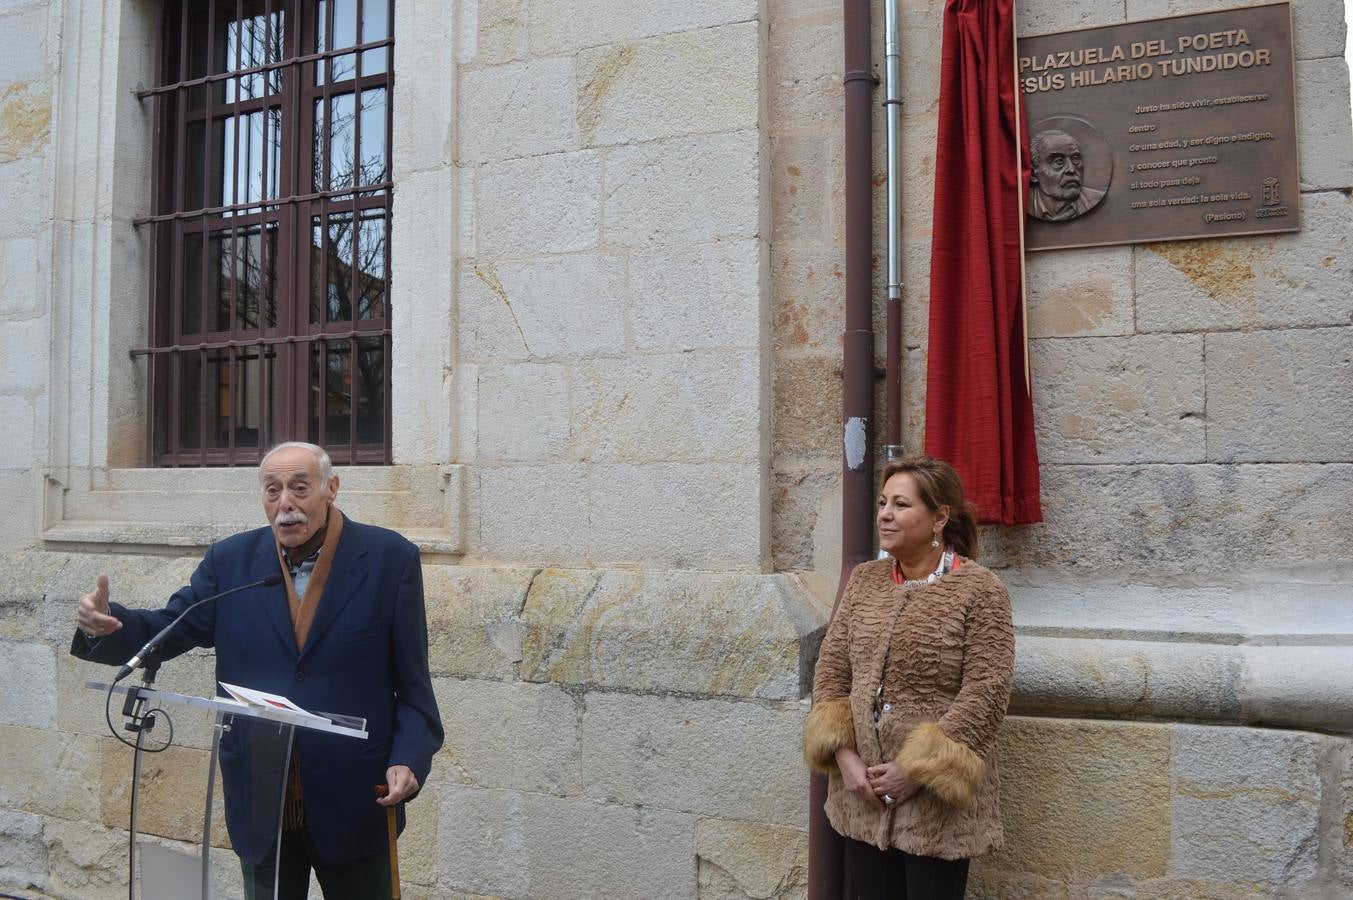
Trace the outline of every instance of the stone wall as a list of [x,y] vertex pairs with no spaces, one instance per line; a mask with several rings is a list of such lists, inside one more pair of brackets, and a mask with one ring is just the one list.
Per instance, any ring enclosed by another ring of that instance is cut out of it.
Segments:
[[[541,563],[760,571],[767,560],[765,443],[770,346],[766,340],[763,86],[764,29],[755,1],[632,5],[632,14],[600,0],[575,3],[480,2],[459,56],[458,161],[467,196],[457,266],[456,325],[463,429],[459,460],[473,465],[468,502],[473,555]],[[522,502],[550,510],[539,528],[521,528]]]
[[[793,621],[794,579],[707,574],[432,565],[425,566],[432,672],[448,738],[421,797],[409,807],[410,827],[401,843],[401,872],[408,897],[695,897],[794,896],[805,880],[807,775],[800,762],[800,639],[818,620]],[[0,623],[8,664],[0,677],[0,883],[88,900],[123,896],[130,753],[106,733],[100,696],[83,685],[107,672],[67,655],[72,607],[97,572],[105,569],[122,597],[161,598],[187,579],[196,559],[34,552],[6,557]],[[178,792],[162,788],[178,776],[193,784],[203,762],[205,735],[180,724],[182,748],[151,761],[166,774],[152,785],[142,816],[148,832],[170,838],[191,832]],[[213,691],[210,654],[195,653],[164,666],[161,687],[200,694]],[[219,874],[227,886],[238,875],[224,865]]]
[[[799,898],[806,889],[807,776],[798,755],[806,682],[838,576],[843,224],[840,0],[637,2],[606,0],[399,0],[396,37],[394,272],[394,467],[346,470],[342,500],[357,517],[405,529],[424,549],[433,674],[449,737],[400,847],[408,897]],[[1030,257],[1032,351],[1047,524],[984,533],[984,557],[1011,586],[1019,635],[1014,712],[1001,744],[1008,846],[975,866],[971,897],[1344,897],[1353,889],[1353,655],[1353,539],[1341,522],[1353,482],[1353,407],[1348,400],[1353,153],[1341,10],[1333,0],[1299,0],[1295,7],[1304,229],[1295,235],[1044,253]],[[185,580],[206,541],[258,520],[249,473],[138,470],[143,399],[126,354],[144,320],[146,252],[129,223],[144,195],[146,117],[134,100],[159,4],[151,0],[0,2],[0,187],[11,201],[0,229],[0,500],[0,884],[82,899],[123,895],[127,758],[82,682],[101,673],[65,654],[75,601],[105,569],[119,597],[149,606]],[[921,446],[940,1],[904,3],[904,442]],[[1221,4],[1032,1],[1019,7],[1022,31],[1036,33],[1212,8]],[[212,689],[209,653],[166,666],[164,685],[205,694]],[[882,115],[875,148],[876,246],[883,251]],[[189,733],[167,772],[200,765],[202,735]],[[176,824],[162,796],[148,819],[167,840]]]
[[53,98],[53,50],[48,38],[47,3],[7,3],[0,5],[0,137],[0,191],[6,199],[5,214],[0,224],[0,414],[7,423],[0,441],[0,495],[5,497],[9,513],[0,524],[0,534],[7,540],[30,540],[36,520],[38,494],[34,487],[34,461],[44,456],[45,436],[38,424],[46,409],[47,355],[49,323],[46,285],[50,275],[50,249],[44,229],[48,199],[49,149]]
[[[341,503],[360,518],[400,527],[424,547],[432,664],[449,736],[401,846],[409,896],[740,896],[803,888],[806,776],[797,756],[806,650],[824,614],[797,577],[770,572],[768,474],[769,368],[764,105],[765,22],[755,2],[684,4],[619,15],[612,4],[400,3],[397,9],[393,332],[396,351],[394,467],[346,469]],[[101,673],[65,654],[72,608],[98,571],[109,571],[119,600],[152,605],[185,579],[204,542],[258,520],[250,473],[137,470],[134,448],[103,429],[138,398],[112,382],[127,363],[109,324],[146,304],[144,291],[123,289],[97,257],[135,234],[100,171],[144,178],[149,160],[126,149],[130,127],[117,105],[145,80],[132,72],[100,92],[77,72],[114,70],[157,15],[158,3],[70,1],[24,6],[13,14],[59,43],[41,64],[66,91],[52,100],[57,135],[32,190],[37,241],[68,222],[90,262],[42,249],[19,255],[57,268],[30,280],[58,286],[63,302],[33,311],[34,332],[5,331],[31,351],[52,342],[60,352],[6,358],[6,371],[33,371],[27,443],[9,456],[21,470],[5,497],[24,518],[7,522],[0,636],[10,666],[1,674],[0,883],[82,898],[122,894],[127,790],[124,748],[105,733],[102,713],[80,685]],[[212,691],[209,653],[167,665],[163,685],[200,694]],[[184,826],[166,795],[148,800],[147,829],[170,841]],[[201,742],[159,758],[168,781],[201,765]],[[63,154],[87,159],[75,179],[64,173]]]
[[[1214,572],[1351,557],[1353,536],[1335,525],[1353,484],[1353,402],[1348,391],[1353,312],[1350,304],[1353,162],[1344,25],[1338,4],[1299,0],[1293,5],[1303,226],[1298,234],[1031,253],[1028,265],[1031,363],[1046,522],[1041,526],[991,531],[983,544],[993,565],[1067,572]],[[839,516],[839,383],[843,249],[840,99],[842,73],[840,3],[806,1],[771,5],[769,68],[772,205],[771,269],[775,344],[772,555],[779,570],[829,570],[838,525],[816,531],[819,520]],[[904,445],[916,451],[923,443],[928,284],[941,2],[902,3],[903,115]],[[1018,7],[1020,32],[1035,34],[1244,5],[1224,2],[1103,2],[1064,4],[1033,0]],[[885,296],[882,110],[875,116],[875,298]],[[882,366],[882,299],[875,328]]]
[[[1242,723],[1353,731],[1349,634],[1353,634],[1353,544],[1342,522],[1353,485],[1353,409],[1349,402],[1353,266],[1353,147],[1342,13],[1337,4],[1294,3],[1303,230],[1298,234],[1030,254],[1028,273],[1032,369],[1046,521],[1042,526],[983,530],[983,557],[1011,586],[1019,635],[1014,711],[1048,718],[1013,720],[1003,742],[1008,847],[977,866],[972,894],[985,897],[1174,897],[1345,896],[1348,892],[1347,739],[1238,727]],[[841,30],[839,3],[803,2],[770,5],[771,260],[775,358],[772,464],[774,564],[828,594],[839,564],[839,394],[843,235],[840,132]],[[923,443],[929,255],[942,2],[902,3],[903,115],[904,445],[916,451]],[[1035,3],[1017,3],[1020,33],[1035,34],[1221,8],[1241,3]],[[883,116],[875,113],[875,292],[884,297]],[[1216,723],[1210,726],[1071,721],[1086,716]],[[874,2],[876,72],[881,73],[881,5]],[[883,366],[882,300],[876,304],[877,366]]]
[[[0,523],[0,534],[7,545],[30,544],[38,527],[41,498],[39,471],[46,456],[46,430],[40,425],[48,405],[48,351],[51,326],[47,289],[51,278],[51,134],[58,53],[49,30],[49,5],[44,2],[0,4],[0,153],[0,191],[6,199],[0,231],[0,413],[7,423],[0,441],[0,492],[8,512]],[[90,766],[34,772],[34,763],[89,762],[88,747],[71,752],[75,738],[56,729],[56,655],[43,639],[41,587],[34,594],[25,576],[13,570],[0,601],[0,641],[6,662],[0,677],[0,763],[12,771],[25,770],[23,782],[6,777],[0,800],[0,885],[49,887],[49,842],[60,842],[63,831],[82,832],[90,828],[90,812],[98,809],[97,783],[79,784]],[[32,799],[42,794],[41,809]]]
[[[1030,254],[1031,350],[1046,524],[983,531],[983,556],[1012,587],[1019,638],[1014,710],[1042,716],[1100,716],[1353,730],[1349,636],[1353,631],[1353,545],[1341,524],[1352,486],[1353,420],[1348,402],[1353,222],[1353,160],[1342,16],[1336,5],[1299,2],[1294,7],[1304,224],[1300,234]],[[775,332],[772,552],[775,564],[827,595],[839,564],[839,394],[843,235],[840,132],[841,30],[839,3],[802,1],[771,6],[772,290]],[[1096,806],[1058,788],[1060,807],[1017,801],[1028,762],[1007,757],[1018,772],[1005,784],[1012,848],[983,862],[976,888],[991,896],[1192,896],[1342,895],[1349,844],[1337,767],[1306,766],[1304,790],[1287,773],[1252,796],[1306,797],[1308,854],[1300,865],[1260,832],[1236,829],[1268,868],[1262,878],[1199,863],[1227,842],[1221,830],[1192,832],[1177,819],[1184,802],[1170,799],[1171,772],[1194,765],[1194,743],[1171,746],[1168,727],[1152,732],[1165,753],[1144,764],[1137,748],[1143,726],[1093,725],[1093,748],[1040,740],[1049,773],[1085,768],[1103,780],[1088,792],[1117,802],[1144,776],[1165,787],[1147,818],[1129,818],[1156,854],[1149,870],[1118,865],[1121,807],[1083,829]],[[942,2],[902,3],[903,117],[904,445],[918,451],[923,441],[929,255]],[[1223,7],[1228,4],[1032,3],[1017,4],[1021,34],[1036,34]],[[875,111],[875,298],[885,296],[882,110]],[[1282,754],[1289,738],[1280,733],[1216,726],[1203,730],[1220,744]],[[1105,843],[1072,864],[1049,865],[1027,845],[1040,841],[1077,858],[1072,835]],[[1060,732],[1062,722],[1028,720],[1019,733]],[[882,302],[876,303],[877,365],[883,366]],[[876,73],[883,15],[874,2]]]

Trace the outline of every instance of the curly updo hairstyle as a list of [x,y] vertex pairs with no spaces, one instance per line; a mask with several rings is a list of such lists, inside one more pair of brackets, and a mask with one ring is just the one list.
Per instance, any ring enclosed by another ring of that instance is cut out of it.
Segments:
[[958,473],[945,461],[930,456],[918,456],[891,462],[884,468],[880,484],[885,486],[889,479],[898,474],[910,474],[914,480],[920,499],[932,513],[946,505],[949,509],[949,516],[943,531],[943,542],[968,559],[976,559],[978,554],[976,507],[965,499],[964,489]]

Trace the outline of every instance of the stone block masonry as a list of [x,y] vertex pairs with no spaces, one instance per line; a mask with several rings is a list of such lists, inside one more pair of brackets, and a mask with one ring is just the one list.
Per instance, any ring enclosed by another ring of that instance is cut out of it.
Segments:
[[1205,240],[1157,244],[1134,248],[1137,326],[1143,332],[1174,332],[1276,329],[1348,324],[1353,312],[1346,287],[1353,278],[1353,209],[1347,193],[1332,191],[1301,195],[1304,229],[1296,234],[1217,241]]
[[[805,884],[806,773],[799,759],[804,646],[823,619],[795,578],[786,577],[431,565],[425,566],[433,670],[448,735],[400,850],[410,895],[524,898],[595,896],[802,897]],[[1266,896],[1270,891],[1340,890],[1348,885],[1349,853],[1327,823],[1345,816],[1353,750],[1347,738],[1250,727],[1015,717],[1009,720],[1000,743],[1007,844],[975,867],[973,896],[1096,896],[1110,885],[1144,896]],[[8,857],[0,857],[0,878],[33,880],[54,896],[112,897],[118,889],[127,768],[126,750],[84,719],[96,714],[79,690],[63,688],[54,699],[57,726],[0,725],[0,827],[15,837]],[[1045,660],[1068,662],[1087,649],[1094,674],[1055,676],[1052,692],[1082,676],[1101,685],[1070,705],[1043,707],[1047,716],[1093,707],[1118,716],[1197,708],[1170,705],[1194,691],[1184,669],[1175,683],[1168,654],[1111,664],[1112,651],[1083,646],[1039,659],[1039,646],[1066,614],[1114,585],[1075,594],[1012,582],[1022,654],[1015,710],[1034,709],[1048,689]],[[111,570],[120,593],[154,602],[184,578],[193,561],[78,555],[49,568],[36,557],[5,558],[4,596],[38,598],[6,605],[19,656],[63,653],[74,598],[97,569]],[[1277,583],[1187,592],[1141,587],[1129,596],[1136,614],[1116,617],[1110,604],[1096,627],[1108,643],[1129,651],[1157,627],[1226,634],[1298,628],[1327,616],[1338,595],[1335,583],[1277,618],[1268,612]],[[210,655],[195,655],[172,662],[162,674],[184,689],[210,689]],[[203,751],[190,743],[159,764],[193,769]],[[96,667],[63,658],[63,685],[79,685]],[[149,815],[165,833],[181,826],[169,808],[152,806]],[[1210,714],[1219,722],[1236,721],[1241,709],[1221,702]],[[1247,852],[1256,840],[1265,843],[1260,859]],[[37,618],[51,629],[16,627]],[[1207,682],[1228,678],[1223,665]]]
[[[761,190],[764,27],[753,4],[684,4],[657,12],[647,6],[480,3],[461,25],[475,52],[461,54],[457,158],[471,181],[468,240],[457,260],[457,376],[461,382],[465,461],[476,467],[468,487],[471,559],[508,560],[527,552],[534,564],[579,566],[644,565],[705,570],[760,571],[768,555],[767,476],[759,464],[768,417],[765,208]],[[513,497],[543,489],[560,512],[537,533],[521,535]],[[632,525],[648,516],[654,492],[666,493],[665,537]],[[549,466],[551,485],[539,486],[540,466]]]
[[[394,466],[345,469],[343,501],[356,518],[402,528],[423,546],[432,672],[449,734],[400,844],[406,897],[463,900],[601,897],[800,900],[806,893],[807,778],[797,747],[814,656],[839,573],[840,365],[844,280],[841,4],[839,0],[643,2],[636,0],[401,0],[397,5],[392,286]],[[1019,639],[1012,715],[1000,744],[1007,847],[973,867],[972,898],[1340,897],[1353,895],[1353,672],[1349,658],[1353,415],[1348,404],[1353,157],[1339,0],[1297,0],[1294,15],[1299,105],[1303,230],[1297,234],[1038,254],[1029,260],[1029,307],[1046,519],[1041,527],[983,532],[983,558],[1012,588]],[[205,542],[259,521],[251,472],[142,469],[145,373],[125,352],[144,338],[151,247],[131,229],[151,177],[148,115],[133,94],[154,79],[155,3],[0,0],[0,184],[9,199],[0,244],[0,651],[0,885],[89,900],[124,896],[126,749],[104,734],[101,709],[82,683],[100,673],[66,655],[74,602],[107,569],[119,598],[154,605],[188,577]],[[903,444],[922,447],[940,24],[937,4],[906,0],[903,4]],[[1020,29],[1032,34],[1242,4],[1250,0],[1031,0],[1019,7]],[[210,692],[214,659],[205,651],[177,659],[161,673],[166,687]],[[187,729],[164,771],[190,770],[208,745],[204,730]],[[885,218],[880,106],[875,124],[875,249],[881,253]],[[182,824],[162,802],[151,815],[162,832]],[[221,854],[222,885],[239,877]]]

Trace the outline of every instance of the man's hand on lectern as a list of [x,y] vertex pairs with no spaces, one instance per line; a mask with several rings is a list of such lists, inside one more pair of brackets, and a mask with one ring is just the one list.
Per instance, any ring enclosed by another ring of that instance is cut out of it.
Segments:
[[77,612],[77,626],[90,639],[101,638],[122,628],[122,622],[109,614],[109,580],[105,572],[97,576],[95,590],[81,598]]
[[388,787],[388,792],[386,796],[378,798],[376,802],[383,806],[393,806],[413,796],[420,789],[418,780],[409,767],[401,765],[388,767],[386,775]]

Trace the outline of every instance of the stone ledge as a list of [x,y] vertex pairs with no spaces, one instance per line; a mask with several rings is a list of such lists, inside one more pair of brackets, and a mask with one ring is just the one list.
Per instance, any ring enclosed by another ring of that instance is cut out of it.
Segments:
[[[826,614],[797,576],[682,571],[637,571],[445,564],[423,561],[431,667],[434,675],[594,687],[637,693],[668,693],[768,700],[798,700],[806,691]],[[32,549],[0,554],[0,633],[13,634],[18,645],[47,643],[63,655],[73,627],[75,605],[101,571],[109,574],[114,599],[136,607],[157,607],[188,579],[197,562],[195,553],[167,558],[122,552],[62,552]],[[29,619],[40,607],[43,621],[40,638]],[[9,597],[29,600],[7,604]]]
[[[73,520],[45,529],[41,534],[42,541],[56,549],[66,549],[72,545],[99,545],[111,552],[152,548],[187,548],[204,549],[211,544],[235,534],[261,526],[264,522],[228,524],[187,524],[181,525],[103,520]],[[397,531],[417,546],[422,554],[457,556],[463,552],[463,544],[457,534],[432,528],[424,529],[394,527]]]
[[1139,573],[1136,580],[1108,576],[1075,577],[1063,572],[1034,569],[1007,569],[996,572],[1012,595],[1015,623],[1022,634],[1032,632],[1061,637],[1106,637],[1124,640],[1165,640],[1239,644],[1245,642],[1294,643],[1326,641],[1337,635],[1353,636],[1353,564],[1325,564],[1291,570],[1254,570],[1222,576],[1153,576],[1148,572]]
[[549,569],[534,579],[522,613],[526,626],[521,677],[530,681],[547,681],[642,692],[671,692],[778,700],[796,699],[806,692],[825,615],[796,576]]
[[[254,467],[240,468],[74,470],[65,476],[69,484],[51,480],[48,487],[61,493],[54,519],[49,520],[40,537],[45,543],[109,545],[140,548],[174,548],[203,547],[233,534],[264,525]],[[395,466],[338,466],[335,470],[340,477],[339,506],[356,520],[396,529],[420,546],[423,552],[455,555],[464,551],[459,509],[463,493],[464,467],[459,465]]]
[[1235,576],[1230,582],[1147,586],[1106,582],[1048,583],[1043,576],[1027,572],[1002,573],[1014,602],[1018,658],[1011,711],[1044,716],[1105,715],[1271,725],[1353,733],[1353,572],[1337,566],[1316,574],[1271,572]]
[[[1137,584],[1083,580],[1026,570],[1002,572],[1014,599],[1018,648],[1013,711],[1050,716],[1117,716],[1300,727],[1353,734],[1353,569],[1329,567],[1317,577],[1264,572],[1223,582]],[[426,562],[424,567],[433,671],[442,676],[539,683],[622,692],[781,701],[807,694],[827,611],[799,577],[790,575],[467,566]],[[41,632],[12,620],[34,615],[33,603],[1,604],[0,627],[23,643],[65,648],[76,601],[99,571],[109,571],[117,597],[152,606],[184,582],[196,559],[31,550],[0,556],[0,598],[29,597],[43,608]]]

